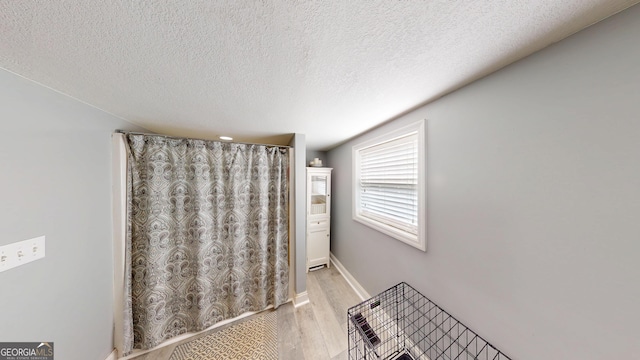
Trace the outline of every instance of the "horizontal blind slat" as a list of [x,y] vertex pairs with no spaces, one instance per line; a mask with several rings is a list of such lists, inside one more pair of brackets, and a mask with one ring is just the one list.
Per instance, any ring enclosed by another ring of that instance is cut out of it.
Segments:
[[360,176],[359,182],[362,214],[373,218],[390,226],[416,233],[417,213],[417,185],[418,181],[417,146],[417,134],[413,133],[409,135],[360,150],[359,154],[360,158],[359,166]]

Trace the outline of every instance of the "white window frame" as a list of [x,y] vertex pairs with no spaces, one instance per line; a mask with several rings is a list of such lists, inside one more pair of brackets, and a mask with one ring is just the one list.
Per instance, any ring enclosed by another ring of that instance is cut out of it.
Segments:
[[[400,241],[426,252],[426,174],[426,145],[425,120],[421,120],[401,127],[369,140],[363,142],[352,147],[353,174],[352,187],[353,192],[352,211],[352,219],[385,234]],[[416,134],[418,139],[417,158],[418,171],[417,194],[418,198],[417,215],[418,222],[417,227],[417,234],[415,234],[393,227],[361,214],[360,199],[360,151],[377,145],[407,136],[412,134]]]

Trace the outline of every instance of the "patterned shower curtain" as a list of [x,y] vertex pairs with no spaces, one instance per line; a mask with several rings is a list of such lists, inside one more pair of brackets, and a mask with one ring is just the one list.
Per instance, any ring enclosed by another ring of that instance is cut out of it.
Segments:
[[287,301],[289,293],[288,264],[288,203],[289,185],[288,172],[289,160],[288,149],[283,147],[185,139],[176,139],[150,135],[127,134],[129,148],[127,249],[125,254],[128,277],[125,281],[125,351],[152,348],[165,340],[184,333],[203,330],[222,320],[232,318],[249,311],[260,311],[271,305],[276,307]]

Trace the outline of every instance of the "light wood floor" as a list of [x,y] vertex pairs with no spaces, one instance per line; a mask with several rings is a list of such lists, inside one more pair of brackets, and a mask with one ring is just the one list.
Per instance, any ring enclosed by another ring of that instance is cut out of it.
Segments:
[[[362,302],[335,267],[308,272],[307,287],[310,303],[296,308],[290,302],[277,308],[278,316],[278,346],[279,360],[311,360],[316,359],[347,360],[347,308]],[[176,346],[192,339],[187,339],[175,344],[168,345],[164,347],[134,358],[136,360],[168,360]],[[211,331],[218,331],[233,324],[229,324]],[[209,332],[198,336],[206,336]]]

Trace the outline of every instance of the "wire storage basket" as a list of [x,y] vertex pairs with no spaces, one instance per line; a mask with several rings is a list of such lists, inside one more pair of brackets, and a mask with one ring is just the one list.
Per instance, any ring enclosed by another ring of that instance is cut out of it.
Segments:
[[411,360],[511,360],[507,356],[490,344],[412,287],[403,282],[353,307],[348,309],[348,352],[350,360],[370,359]]

